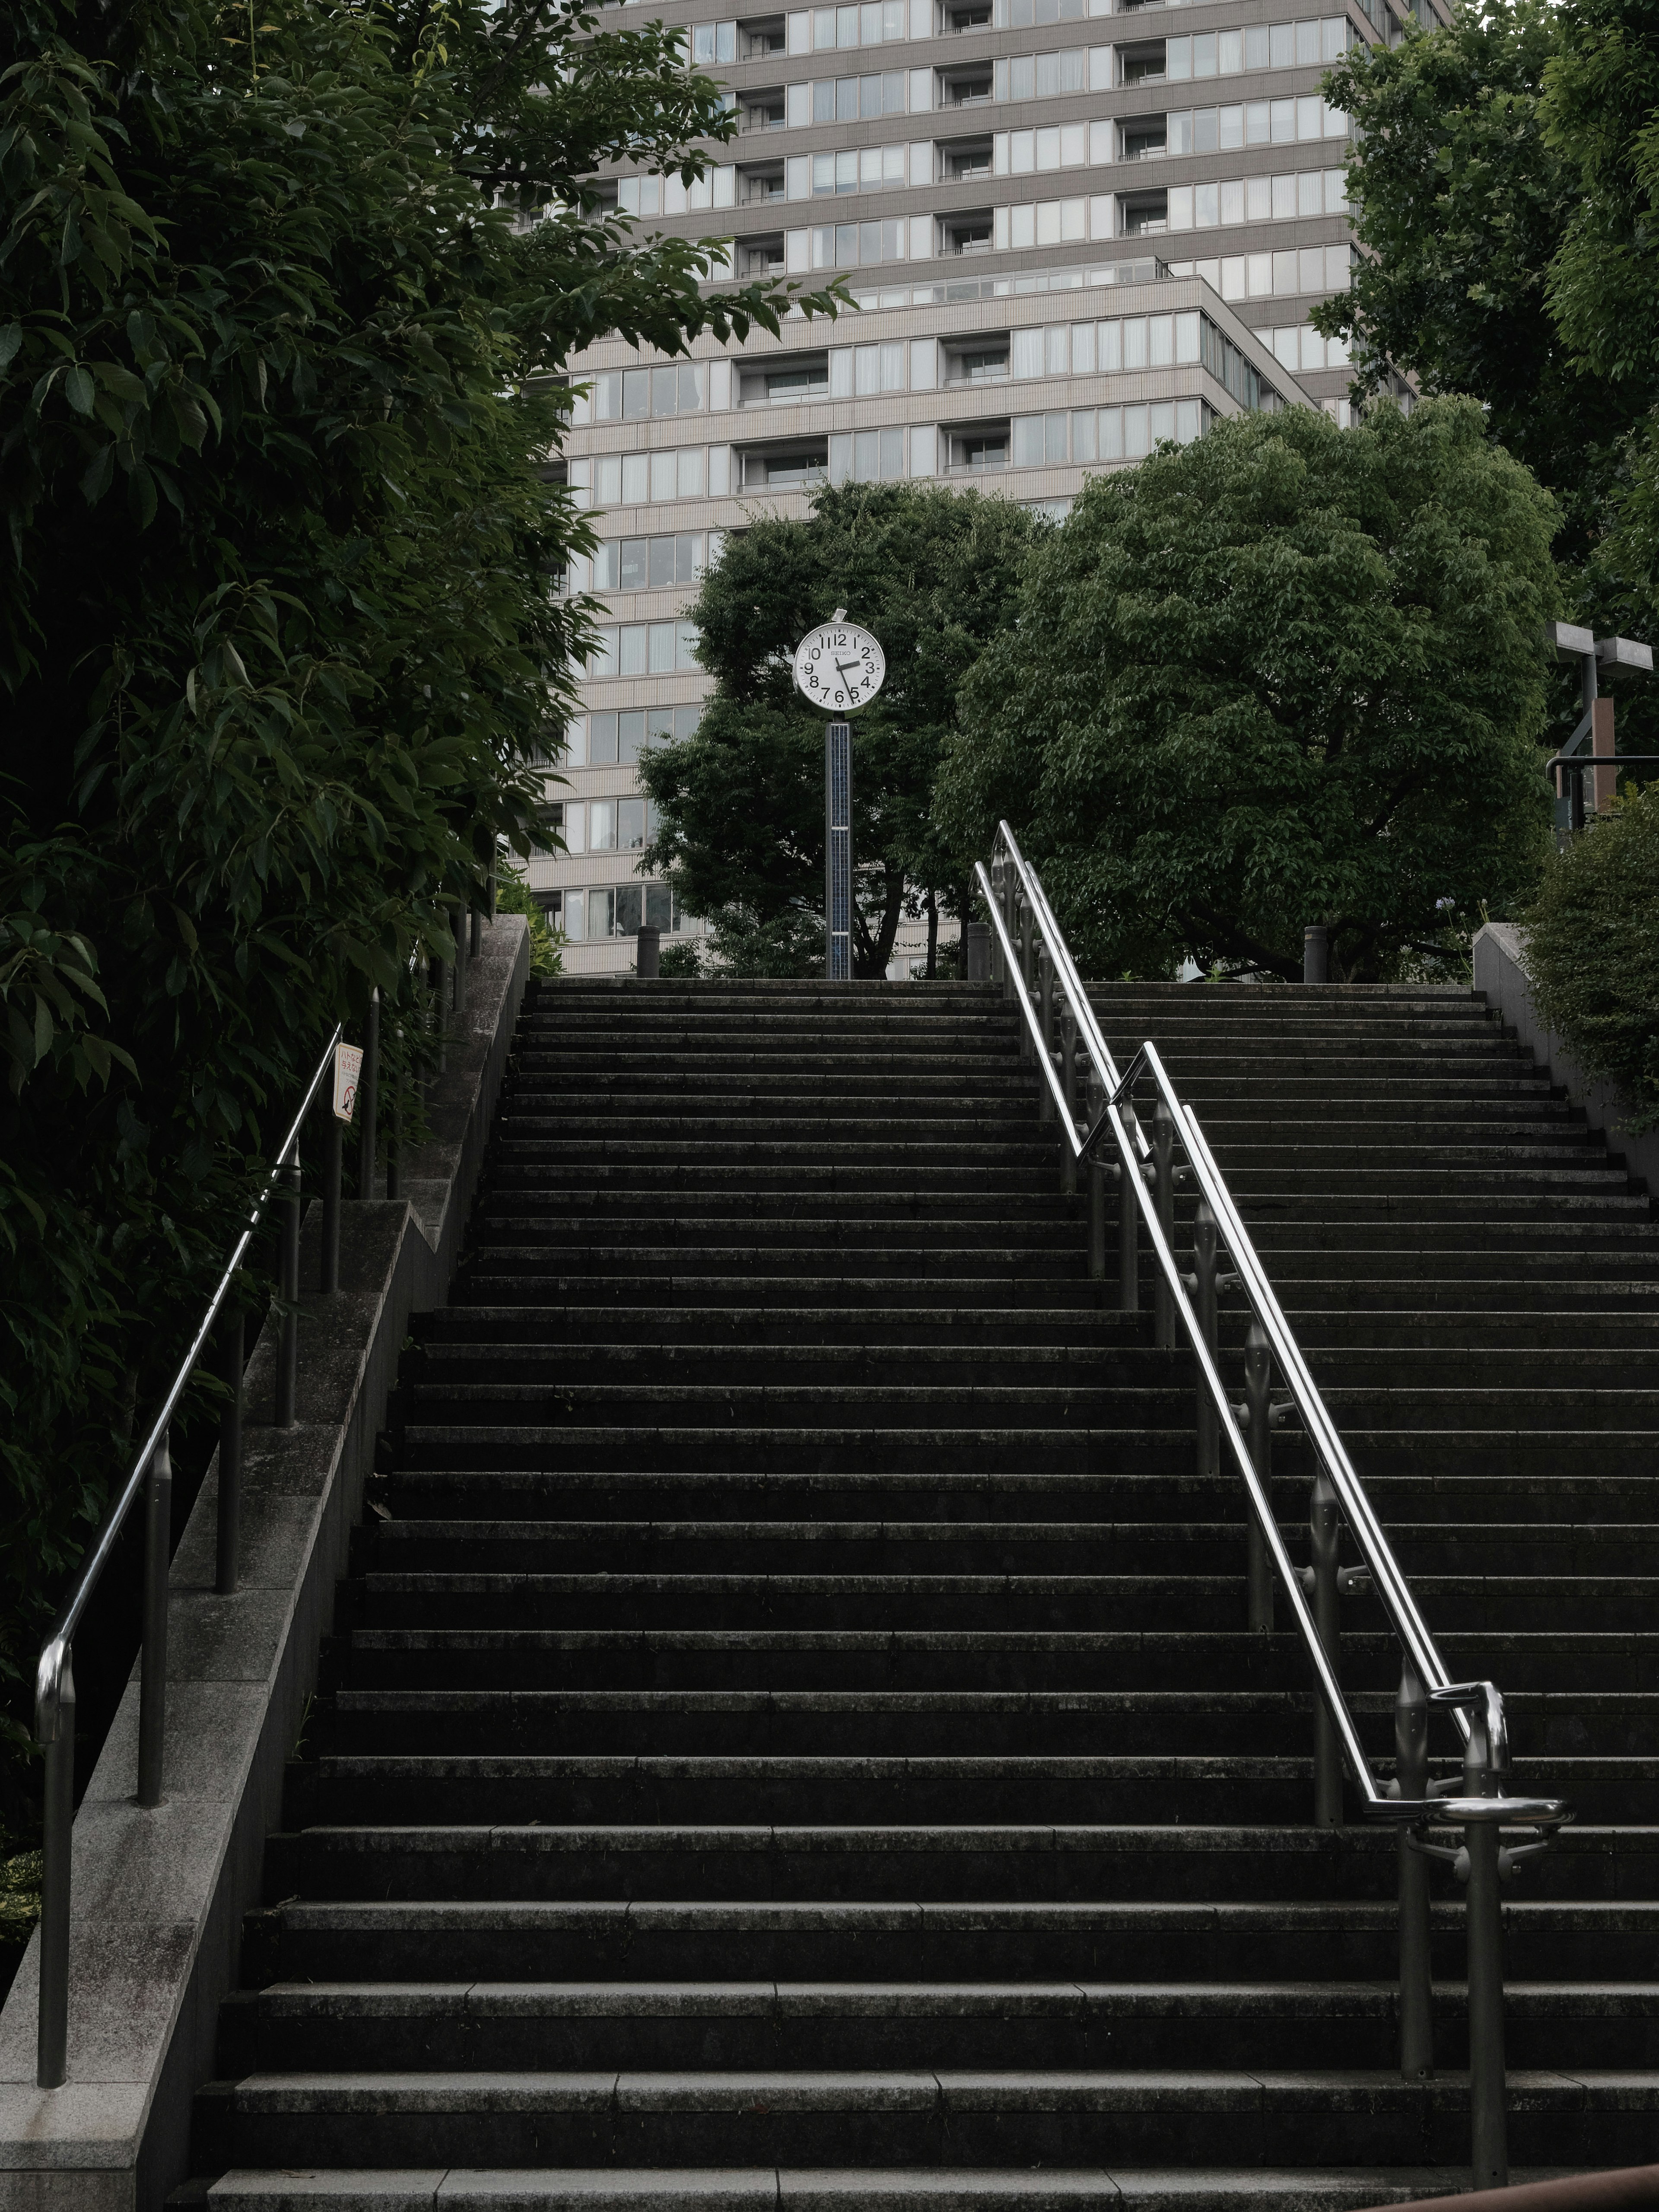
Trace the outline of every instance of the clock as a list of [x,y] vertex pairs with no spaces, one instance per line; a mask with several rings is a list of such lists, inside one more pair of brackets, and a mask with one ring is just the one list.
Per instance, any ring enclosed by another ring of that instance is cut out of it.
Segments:
[[811,631],[797,647],[793,658],[793,677],[798,689],[812,705],[837,714],[850,712],[869,704],[884,681],[885,662],[881,647],[867,630],[843,621],[844,610],[838,609],[830,621]]

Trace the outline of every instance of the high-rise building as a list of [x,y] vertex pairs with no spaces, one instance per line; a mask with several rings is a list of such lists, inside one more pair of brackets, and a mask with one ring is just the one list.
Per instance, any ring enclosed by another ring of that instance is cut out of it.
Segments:
[[[569,939],[569,972],[627,969],[641,919],[671,933],[700,929],[637,871],[649,829],[634,768],[642,747],[690,731],[706,684],[685,613],[704,564],[757,514],[804,514],[816,483],[908,478],[990,491],[1061,516],[1088,473],[1133,461],[1162,439],[1192,440],[1219,414],[1314,404],[1346,420],[1346,354],[1310,328],[1311,308],[1348,283],[1347,118],[1322,99],[1322,76],[1352,45],[1402,35],[1390,0],[1226,0],[1108,7],[1108,0],[876,0],[713,21],[691,0],[662,0],[662,20],[684,27],[693,62],[724,82],[740,129],[701,184],[618,172],[600,188],[646,229],[732,237],[730,276],[788,275],[817,285],[842,272],[862,313],[832,321],[798,314],[736,346],[701,340],[680,360],[601,342],[571,364],[587,392],[564,456],[568,481],[595,516],[602,550],[570,580],[607,602],[601,650],[589,664],[557,798],[569,854],[532,863],[531,881]],[[895,969],[906,973],[921,945],[905,932]]]

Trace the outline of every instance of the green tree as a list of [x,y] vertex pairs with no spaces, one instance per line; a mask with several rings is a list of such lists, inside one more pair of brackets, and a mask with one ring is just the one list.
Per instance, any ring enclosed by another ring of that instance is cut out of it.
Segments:
[[1487,9],[1461,8],[1449,28],[1409,33],[1399,46],[1359,46],[1328,77],[1328,97],[1349,112],[1361,132],[1347,174],[1355,229],[1366,251],[1356,258],[1351,289],[1315,309],[1316,325],[1351,342],[1360,392],[1377,391],[1391,367],[1407,372],[1427,393],[1473,393],[1486,405],[1491,434],[1555,493],[1566,524],[1562,550],[1582,560],[1598,530],[1613,447],[1626,417],[1607,378],[1585,375],[1548,311],[1549,272],[1580,195],[1579,162],[1549,131],[1544,94],[1545,70],[1559,48],[1563,11],[1544,0],[1498,0]]
[[785,294],[765,285],[704,294],[709,251],[646,238],[589,204],[581,179],[612,157],[694,176],[733,120],[660,25],[620,30],[550,0],[384,0],[372,9],[317,0],[219,7],[213,0],[19,0],[0,17],[0,477],[10,572],[1,599],[0,971],[10,1082],[0,1110],[0,1568],[16,1632],[77,1551],[119,1460],[119,1439],[166,1367],[291,1096],[335,1018],[356,1019],[372,985],[410,1005],[501,844],[525,854],[538,839],[547,722],[558,720],[588,611],[546,591],[588,530],[544,465],[568,416],[562,368],[572,350],[607,331],[672,349],[693,331],[775,328]]
[[963,680],[1009,615],[1025,553],[1042,527],[1018,506],[973,494],[900,485],[849,485],[817,493],[808,520],[764,519],[733,540],[705,579],[695,611],[702,661],[716,680],[693,737],[648,754],[640,770],[658,825],[643,865],[670,874],[684,906],[715,921],[715,951],[752,972],[805,973],[822,954],[824,850],[823,721],[794,690],[789,658],[801,636],[842,606],[882,643],[888,666],[884,691],[854,721],[853,844],[860,879],[854,956],[859,975],[884,974],[904,908],[963,912],[969,869],[943,841],[931,809],[934,781]]
[[[1392,366],[1409,373],[1426,393],[1468,392],[1486,405],[1490,434],[1534,471],[1563,509],[1559,547],[1576,619],[1650,635],[1659,604],[1659,447],[1653,413],[1659,398],[1659,22],[1644,0],[1498,0],[1491,7],[1461,6],[1450,27],[1353,52],[1328,80],[1329,97],[1350,112],[1361,132],[1347,178],[1361,244],[1350,290],[1316,309],[1315,323],[1354,346],[1358,392],[1376,391]],[[1644,722],[1653,708],[1633,701]]]
[[[1577,190],[1548,274],[1550,313],[1584,386],[1606,390],[1621,414],[1618,468],[1607,494],[1607,527],[1591,555],[1581,589],[1589,616],[1650,640],[1659,624],[1659,23],[1651,7],[1632,0],[1579,0],[1561,11],[1560,48],[1547,70],[1545,112],[1551,149],[1576,173]],[[1637,710],[1643,750],[1659,744],[1659,705],[1648,686]]]
[[1383,406],[1347,433],[1310,408],[1221,422],[1203,440],[1089,483],[1061,531],[1032,554],[1013,626],[993,643],[963,687],[961,731],[948,747],[937,807],[957,850],[982,852],[1006,816],[1042,869],[1063,922],[1096,973],[1165,972],[1181,957],[1299,977],[1304,926],[1329,921],[1341,973],[1376,978],[1408,946],[1431,947],[1450,914],[1503,907],[1534,877],[1548,813],[1534,748],[1548,678],[1538,629],[1553,605],[1553,504],[1517,464],[1489,443],[1473,402],[1442,400],[1405,415]]

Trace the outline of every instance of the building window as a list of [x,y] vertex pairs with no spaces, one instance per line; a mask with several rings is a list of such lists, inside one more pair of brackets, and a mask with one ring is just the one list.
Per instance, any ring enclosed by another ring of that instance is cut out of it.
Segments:
[[572,767],[625,765],[636,762],[647,744],[674,742],[693,733],[702,710],[700,702],[628,710],[597,712],[571,718],[567,763]]
[[653,623],[634,623],[601,627],[597,632],[595,649],[587,664],[587,675],[593,679],[667,673],[696,667],[697,632],[691,622],[672,621]]
[[540,893],[544,903],[556,897],[561,903],[549,908],[550,921],[558,921],[571,942],[635,935],[642,923],[666,933],[680,933],[693,927],[693,919],[683,912],[666,884],[634,880],[623,884],[593,888],[566,887],[562,893]]
[[710,561],[718,559],[723,533],[695,532],[601,542],[593,559],[593,588],[596,592],[666,588],[695,583],[703,573],[706,554]]
[[691,27],[690,36],[692,61],[696,67],[732,62],[737,59],[737,25],[735,21],[699,24]]
[[896,480],[906,476],[906,434],[902,426],[876,430],[832,435],[829,442],[829,476],[831,484]]

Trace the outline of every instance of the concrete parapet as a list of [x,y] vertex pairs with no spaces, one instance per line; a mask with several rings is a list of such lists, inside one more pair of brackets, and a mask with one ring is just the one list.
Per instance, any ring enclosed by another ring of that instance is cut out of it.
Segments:
[[1525,956],[1525,933],[1513,924],[1487,923],[1475,934],[1473,951],[1474,988],[1498,1010],[1504,1021],[1549,1071],[1552,1082],[1565,1091],[1572,1105],[1583,1110],[1589,1127],[1605,1132],[1610,1143],[1623,1155],[1631,1176],[1644,1182],[1650,1194],[1659,1194],[1659,1131],[1632,1135],[1621,1127],[1629,1108],[1613,1087],[1583,1073],[1561,1037],[1544,1026],[1534,1011]]

